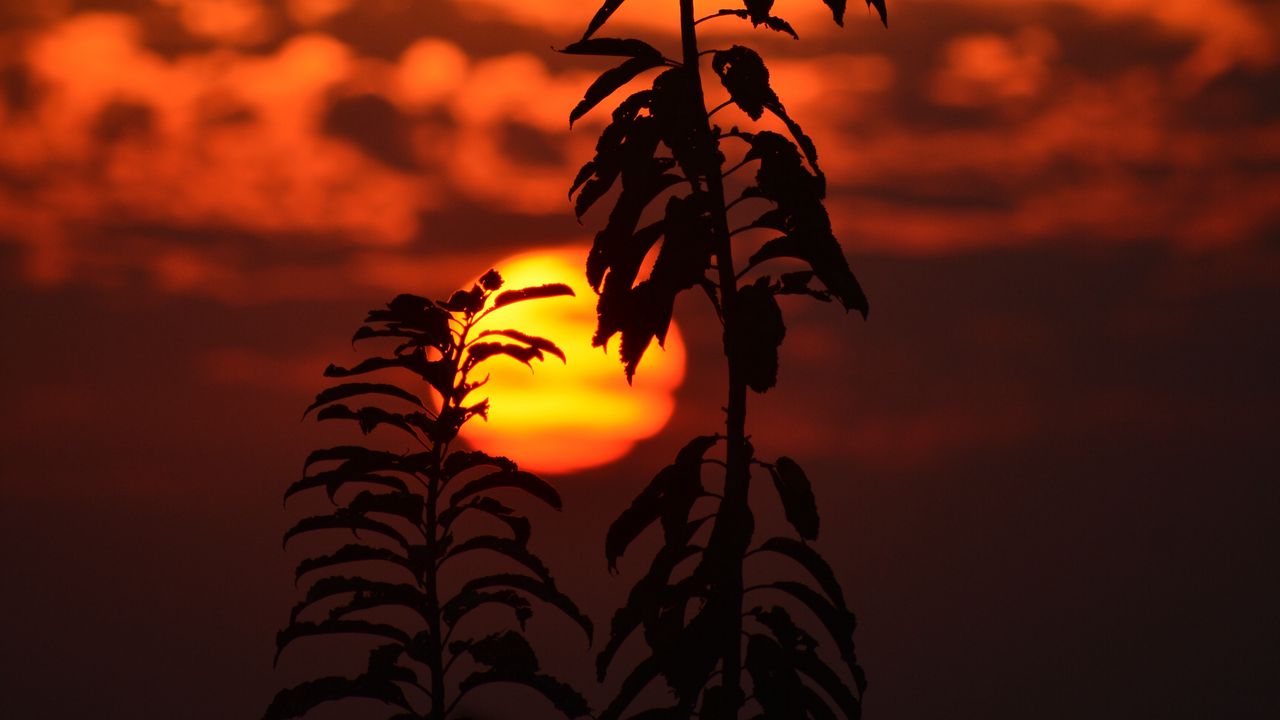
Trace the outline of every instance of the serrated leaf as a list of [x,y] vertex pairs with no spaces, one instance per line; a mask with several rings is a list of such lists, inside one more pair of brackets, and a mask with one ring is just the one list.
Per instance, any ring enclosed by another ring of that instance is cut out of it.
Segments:
[[645,71],[663,65],[665,61],[660,55],[656,57],[650,56],[632,57],[618,66],[604,72],[585,91],[583,99],[574,107],[569,116],[570,126],[611,94]]
[[500,470],[468,482],[450,497],[450,505],[456,505],[462,500],[474,494],[490,490],[507,488],[521,490],[541,500],[555,509],[562,510],[562,502],[559,494],[554,487],[534,474],[524,471]]
[[733,300],[732,306],[726,309],[725,347],[730,357],[730,362],[735,363],[748,386],[754,391],[763,393],[777,384],[778,351],[786,332],[780,309],[775,298],[765,282],[758,282],[740,288]]
[[353,612],[392,605],[406,608],[422,617],[424,621],[431,622],[426,612],[429,603],[426,595],[415,585],[376,581],[361,577],[330,576],[319,579],[309,587],[303,600],[296,605],[291,613],[291,622],[296,623],[299,615],[316,604],[339,595],[351,595],[347,603],[333,608],[329,612],[330,619],[339,619]]
[[531,688],[548,699],[559,712],[570,718],[584,717],[590,714],[590,709],[585,699],[569,685],[558,680],[551,676],[507,665],[500,665],[490,669],[474,672],[459,683],[459,695],[464,695],[474,688],[493,683],[512,683]]
[[507,587],[527,593],[556,607],[582,628],[590,643],[593,633],[593,626],[589,618],[584,615],[571,600],[552,584],[542,580],[523,575],[511,573],[502,573],[470,579],[457,594],[462,595],[495,587]]
[[330,554],[305,559],[298,564],[295,571],[295,582],[308,573],[344,564],[366,562],[385,562],[398,566],[416,577],[416,568],[407,557],[389,549],[356,544],[347,544]]
[[351,698],[360,698],[376,700],[407,710],[412,709],[401,688],[389,678],[365,674],[352,679],[336,676],[324,677],[304,682],[277,693],[264,715],[262,720],[289,720],[302,717],[315,707],[328,702]]
[[503,456],[495,456],[479,451],[460,451],[451,453],[446,457],[442,466],[442,473],[445,479],[451,479],[461,473],[477,467],[490,466],[513,472],[518,468],[515,463]]
[[359,634],[385,638],[404,644],[410,641],[409,635],[399,628],[388,624],[346,619],[331,619],[318,622],[304,622],[292,623],[277,634],[277,644],[276,661],[284,649],[295,640],[306,637],[340,634]]
[[799,601],[820,620],[839,651],[842,658],[851,669],[856,668],[857,664],[853,640],[853,635],[856,625],[856,617],[844,607],[837,607],[816,591],[804,584],[792,581],[776,581],[762,586],[777,590],[787,594]]
[[528,300],[564,296],[575,296],[572,288],[562,283],[546,284],[505,291],[495,297],[493,308],[497,309],[511,304]]
[[478,335],[477,339],[489,336],[500,336],[518,341],[559,358],[563,362],[567,362],[564,352],[553,342],[545,338],[531,335],[512,329],[501,329],[499,330],[485,330]]
[[499,604],[508,606],[514,611],[517,622],[523,630],[526,626],[527,621],[532,615],[532,606],[528,599],[513,590],[504,590],[461,593],[453,597],[441,607],[441,619],[448,625],[453,626],[473,610],[486,604]]
[[526,544],[511,539],[489,535],[479,535],[456,545],[447,552],[441,560],[441,566],[449,559],[465,553],[480,550],[485,550],[500,554],[531,571],[539,578],[547,582],[553,582],[550,572],[543,562],[527,548]]
[[[843,26],[844,19],[844,15],[846,11],[847,0],[823,0],[824,4],[830,8],[833,14],[833,18],[837,25]],[[871,5],[871,0],[868,0],[868,5]],[[883,2],[883,0],[878,1]]]
[[395,542],[407,551],[411,545],[404,536],[391,525],[349,512],[344,509],[340,509],[329,515],[304,517],[284,534],[283,542],[286,546],[291,539],[299,535],[320,530],[348,530],[358,537],[359,531],[371,532],[385,537]]
[[779,458],[769,471],[783,506],[785,517],[804,540],[816,540],[819,530],[819,518],[816,501],[810,482],[803,470],[794,460],[784,456]]
[[535,347],[505,343],[485,342],[478,342],[468,348],[465,367],[469,369],[495,356],[505,355],[531,367],[532,360],[543,360],[542,351]]
[[303,415],[305,416],[320,406],[354,397],[373,394],[393,397],[407,402],[423,410],[427,409],[424,403],[418,396],[395,385],[378,383],[344,383],[327,389],[317,394],[313,403],[306,408]]

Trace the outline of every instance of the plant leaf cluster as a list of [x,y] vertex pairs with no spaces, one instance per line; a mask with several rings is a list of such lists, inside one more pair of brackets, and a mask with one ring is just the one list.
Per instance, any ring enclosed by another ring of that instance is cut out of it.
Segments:
[[[830,566],[810,543],[818,538],[819,514],[811,483],[799,464],[785,456],[768,463],[756,457],[745,432],[747,389],[762,393],[777,385],[779,349],[787,333],[778,296],[803,295],[867,315],[869,303],[836,238],[824,204],[827,188],[815,145],[773,89],[765,61],[744,45],[699,51],[696,26],[724,17],[798,37],[792,24],[773,14],[774,0],[752,0],[695,19],[692,0],[679,0],[681,49],[678,60],[640,39],[597,37],[624,0],[607,0],[593,16],[580,40],[562,49],[565,53],[626,58],[596,78],[569,116],[571,125],[644,73],[657,71],[649,84],[619,101],[568,193],[579,220],[607,197],[612,201],[586,261],[586,277],[598,294],[596,347],[620,335],[620,359],[630,380],[652,340],[664,343],[678,294],[696,288],[706,294],[721,321],[729,384],[725,433],[693,438],[611,525],[604,548],[611,571],[636,538],[653,528],[661,533],[663,543],[611,622],[610,638],[598,657],[598,677],[603,682],[630,637],[641,637],[648,653],[623,675],[613,700],[598,718],[736,718],[744,711],[766,719],[860,717],[865,678],[853,646],[854,617]],[[795,535],[757,539],[748,490],[753,470],[771,479],[781,511]],[[748,585],[754,558],[789,561],[807,581],[767,579]],[[783,131],[714,125],[714,115],[723,107],[734,106],[755,123],[769,116]],[[674,704],[638,712],[631,708],[649,685],[663,680]],[[709,111],[704,97],[702,63],[708,55],[710,72],[729,99]],[[843,25],[846,0],[824,0],[837,24]],[[867,0],[887,23],[884,0]],[[745,237],[768,235],[744,249]]]
[[[352,342],[382,344],[389,352],[368,357],[352,367],[329,366],[324,374],[344,381],[319,393],[305,414],[354,423],[365,437],[379,431],[397,438],[409,450],[399,451],[354,444],[317,449],[304,461],[303,476],[286,490],[285,500],[323,491],[331,510],[300,519],[284,536],[285,544],[301,536],[337,537],[342,530],[351,538],[330,552],[302,559],[295,573],[306,589],[277,638],[277,655],[305,638],[353,634],[373,641],[364,670],[354,677],[322,676],[279,692],[264,715],[266,720],[302,717],[318,705],[355,698],[382,701],[393,720],[449,718],[462,698],[476,688],[495,683],[516,683],[536,690],[567,718],[590,714],[586,701],[574,688],[544,672],[523,633],[508,629],[478,634],[467,618],[487,606],[506,610],[522,632],[538,604],[551,605],[581,629],[590,643],[593,624],[557,586],[545,563],[530,549],[531,524],[510,503],[515,498],[533,499],[560,511],[561,499],[555,488],[506,457],[451,448],[463,423],[488,412],[488,401],[473,399],[486,380],[474,380],[486,362],[502,356],[529,365],[550,355],[564,361],[564,354],[552,341],[514,329],[476,330],[479,321],[513,303],[573,294],[566,285],[554,284],[504,291],[501,275],[492,269],[470,288],[437,302],[404,293],[368,315]],[[465,575],[484,552],[512,569],[478,576]],[[390,370],[412,380],[418,391],[394,382],[356,379]],[[447,569],[450,578],[465,577],[447,589],[441,579]]]

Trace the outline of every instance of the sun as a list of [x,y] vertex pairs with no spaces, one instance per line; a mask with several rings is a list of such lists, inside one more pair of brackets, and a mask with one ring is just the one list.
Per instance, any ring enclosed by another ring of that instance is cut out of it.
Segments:
[[517,362],[498,359],[484,365],[490,381],[479,391],[491,399],[488,421],[477,419],[464,425],[461,434],[466,441],[485,452],[509,456],[526,469],[544,474],[567,473],[609,463],[625,455],[636,442],[656,434],[667,422],[674,411],[674,394],[685,374],[685,348],[679,330],[673,322],[663,349],[654,341],[630,387],[626,381],[614,341],[608,352],[590,345],[596,322],[596,295],[585,279],[582,267],[588,248],[573,246],[531,251],[507,258],[493,266],[504,276],[504,290],[556,282],[569,284],[576,296],[513,304],[481,322],[479,329],[513,328],[554,341],[566,353],[566,364],[551,356],[531,369]]

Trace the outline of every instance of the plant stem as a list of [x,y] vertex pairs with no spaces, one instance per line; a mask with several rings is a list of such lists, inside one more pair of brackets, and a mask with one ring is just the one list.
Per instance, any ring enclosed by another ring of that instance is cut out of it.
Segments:
[[[748,505],[749,457],[745,436],[746,401],[746,382],[735,358],[731,352],[727,334],[734,325],[732,321],[736,308],[736,281],[721,168],[717,168],[705,178],[708,203],[714,210],[715,254],[719,280],[718,284],[726,331],[725,350],[728,368],[728,402],[726,408],[727,462],[724,496],[708,547],[708,553],[714,548],[717,556],[724,559],[726,566],[712,569],[718,577],[712,600],[725,614],[727,625],[723,630],[721,653],[721,681],[725,696],[723,716],[711,720],[736,720],[743,695],[741,683],[741,611],[743,590],[742,563],[749,532],[745,526],[750,522]],[[714,149],[718,144],[711,131],[702,90],[693,0],[680,0],[680,13],[684,67],[692,74],[688,88],[703,120],[703,127],[697,128],[712,140],[706,146]]]

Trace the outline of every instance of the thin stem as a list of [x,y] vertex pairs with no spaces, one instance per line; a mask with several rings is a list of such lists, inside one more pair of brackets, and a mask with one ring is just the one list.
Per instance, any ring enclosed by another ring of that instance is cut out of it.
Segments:
[[[717,112],[733,103],[733,100],[727,100],[722,103],[718,105],[707,113],[708,118],[714,116]],[[727,172],[721,175],[723,177],[727,175]]]
[[[743,593],[741,555],[745,548],[742,533],[748,518],[749,453],[745,442],[746,382],[738,360],[731,352],[729,333],[733,332],[737,290],[723,181],[719,168],[706,177],[706,191],[710,207],[714,208],[715,254],[719,277],[719,288],[726,331],[725,350],[728,367],[728,398],[726,418],[727,464],[724,497],[718,519],[707,548],[719,546],[730,565],[717,569],[720,576],[712,589],[712,601],[733,617],[719,640],[722,677],[721,685],[726,696],[722,720],[736,720],[742,697],[741,611]],[[702,89],[693,0],[680,0],[682,49],[686,68],[692,75],[688,83],[692,103],[696,103],[703,114],[704,124],[696,130],[710,138],[714,138],[706,112]]]

